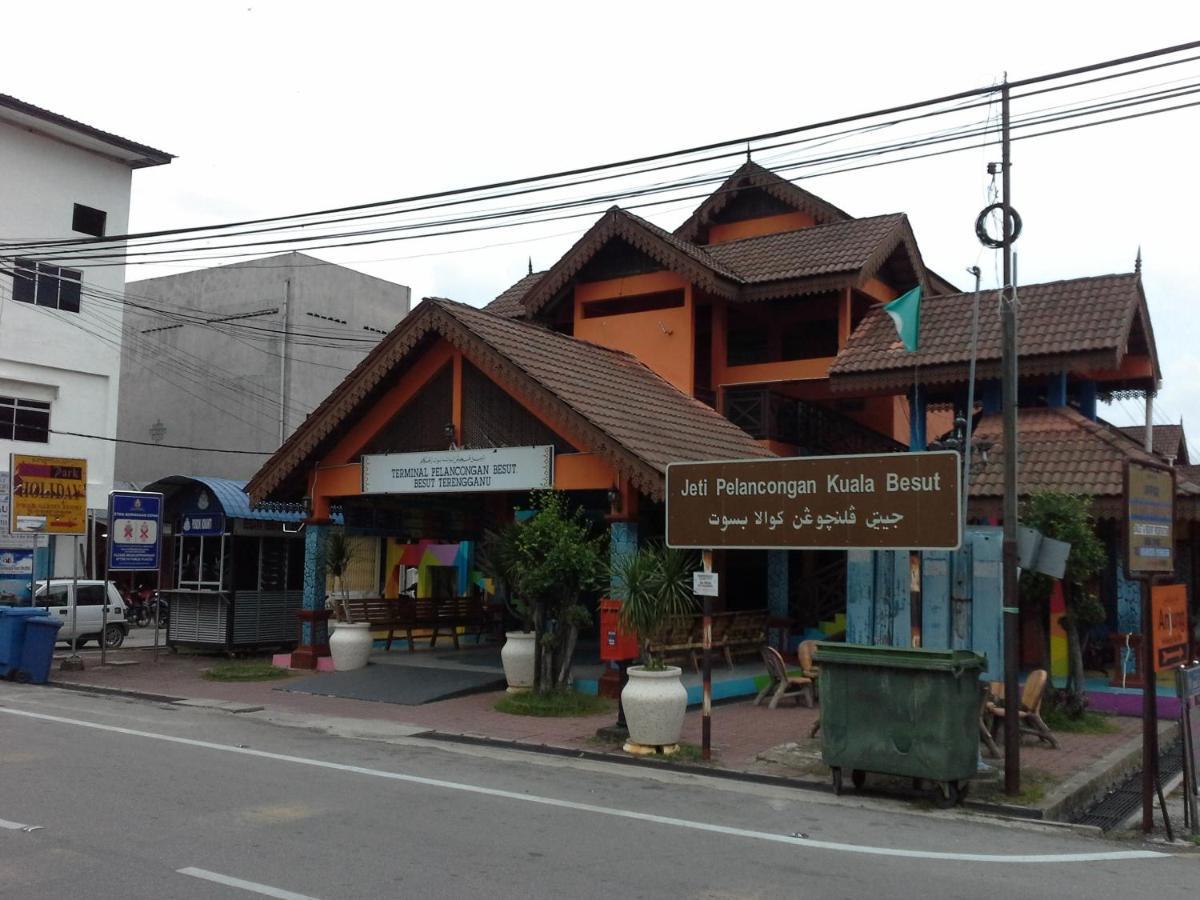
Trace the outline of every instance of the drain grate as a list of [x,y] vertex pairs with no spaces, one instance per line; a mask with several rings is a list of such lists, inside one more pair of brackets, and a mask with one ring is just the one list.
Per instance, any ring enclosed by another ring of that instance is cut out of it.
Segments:
[[[1073,819],[1072,823],[1099,827],[1105,831],[1111,830],[1141,807],[1141,769],[1130,775],[1125,781],[1090,808]],[[1182,771],[1183,763],[1181,742],[1159,755],[1160,783],[1165,783]]]

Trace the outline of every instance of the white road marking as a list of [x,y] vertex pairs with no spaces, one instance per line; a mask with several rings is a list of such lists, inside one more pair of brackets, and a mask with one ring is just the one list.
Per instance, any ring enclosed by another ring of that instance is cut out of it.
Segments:
[[551,807],[686,829],[806,848],[869,855],[945,861],[1015,863],[1063,863],[1163,858],[1169,854],[1147,850],[1049,854],[999,854],[942,852],[871,846],[816,840],[620,809],[376,769],[156,733],[27,711],[0,707],[0,713],[217,751],[331,770]]
[[1,819],[0,820],[0,829],[11,830],[23,830],[32,827],[24,824]]
[[316,900],[316,898],[259,883],[241,879],[196,867],[187,867],[177,870],[177,873],[217,883],[281,900]]

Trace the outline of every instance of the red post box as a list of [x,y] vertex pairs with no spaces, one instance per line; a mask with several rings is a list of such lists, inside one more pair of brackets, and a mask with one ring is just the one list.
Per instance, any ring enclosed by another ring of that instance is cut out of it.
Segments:
[[620,600],[605,598],[600,601],[600,657],[602,661],[608,662],[627,661],[637,658],[640,653],[636,634],[629,633],[620,628],[619,621],[622,604]]

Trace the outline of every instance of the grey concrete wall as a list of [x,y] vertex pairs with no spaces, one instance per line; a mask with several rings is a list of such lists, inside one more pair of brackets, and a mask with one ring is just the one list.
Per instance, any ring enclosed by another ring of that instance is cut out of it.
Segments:
[[[143,484],[174,473],[248,479],[280,444],[281,420],[284,434],[288,436],[410,308],[410,289],[296,252],[279,256],[129,283],[126,290],[131,303],[151,307],[153,311],[126,306],[117,437],[154,444],[154,423],[161,422],[165,429],[159,444],[262,452],[258,455],[118,443],[115,479]],[[285,354],[283,335],[286,306],[288,339]],[[222,317],[237,317],[221,323],[210,320]],[[281,381],[286,393],[281,412]]]

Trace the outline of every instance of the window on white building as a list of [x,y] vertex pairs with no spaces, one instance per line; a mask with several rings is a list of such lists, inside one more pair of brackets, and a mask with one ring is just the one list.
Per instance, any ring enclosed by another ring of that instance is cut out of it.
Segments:
[[74,205],[72,230],[97,237],[104,237],[106,226],[106,212],[101,210],[76,203]]
[[50,412],[50,403],[28,400],[12,397],[0,396],[0,439],[45,443],[49,442]]
[[82,272],[28,259],[18,259],[15,263],[13,277],[13,300],[78,313],[80,309],[81,285]]

